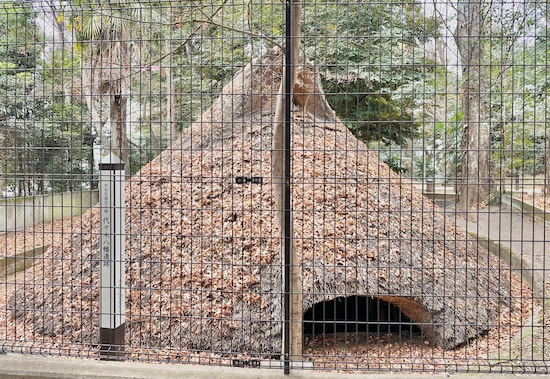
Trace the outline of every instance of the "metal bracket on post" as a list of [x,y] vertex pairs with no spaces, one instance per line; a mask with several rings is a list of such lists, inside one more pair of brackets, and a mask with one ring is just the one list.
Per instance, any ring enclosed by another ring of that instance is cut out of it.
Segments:
[[115,155],[111,153],[99,163],[100,175],[100,306],[100,360],[124,360],[125,330],[125,199],[124,185],[125,177],[124,163]]

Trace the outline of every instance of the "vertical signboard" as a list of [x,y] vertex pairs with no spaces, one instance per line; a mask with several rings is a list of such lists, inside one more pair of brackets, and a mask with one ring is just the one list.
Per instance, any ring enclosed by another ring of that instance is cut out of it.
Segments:
[[125,178],[124,163],[115,155],[111,153],[100,161],[99,165],[100,173],[99,193],[100,197],[100,327],[100,358],[106,360],[116,360],[123,359],[124,351],[125,315],[125,204],[124,182]]

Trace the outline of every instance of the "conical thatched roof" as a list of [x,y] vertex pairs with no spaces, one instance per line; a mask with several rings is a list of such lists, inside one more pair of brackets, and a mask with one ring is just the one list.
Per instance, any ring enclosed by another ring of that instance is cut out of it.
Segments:
[[[174,349],[211,349],[217,351],[278,353],[281,349],[282,283],[280,250],[271,176],[272,119],[282,70],[282,56],[275,50],[242,69],[224,88],[222,94],[192,127],[182,133],[182,138],[133,177],[127,184],[127,339],[132,346]],[[420,323],[428,340],[445,348],[452,348],[486,331],[507,302],[508,282],[499,275],[498,262],[473,242],[426,199],[412,189],[351,134],[328,107],[310,66],[300,70],[293,116],[292,190],[295,244],[302,267],[304,311],[318,302],[343,296],[360,295],[377,297],[400,307],[414,322]],[[82,217],[82,231],[50,250],[41,265],[53,263],[51,268],[36,267],[33,282],[56,283],[50,286],[27,286],[11,300],[17,308],[16,319],[34,325],[35,331],[50,336],[63,336],[65,341],[98,342],[98,212],[96,208]],[[235,184],[237,176],[263,176],[263,184]],[[45,308],[47,315],[23,309]],[[68,320],[60,322],[61,311]]]

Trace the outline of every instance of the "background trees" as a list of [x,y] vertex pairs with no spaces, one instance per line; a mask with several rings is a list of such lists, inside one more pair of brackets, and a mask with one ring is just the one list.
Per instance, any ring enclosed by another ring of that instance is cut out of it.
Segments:
[[[232,73],[265,50],[284,43],[284,3],[218,1],[196,4],[126,1],[97,2],[52,0],[29,3],[4,2],[0,10],[4,32],[0,37],[0,87],[0,119],[2,123],[3,173],[6,183],[20,194],[93,186],[94,167],[102,151],[112,149],[124,154],[133,173],[177,139],[178,131],[190,125],[211,102]],[[348,127],[378,153],[393,169],[418,180],[429,177],[443,183],[470,183],[460,189],[461,206],[466,209],[487,201],[491,191],[499,191],[498,181],[511,175],[548,175],[547,78],[548,45],[547,40],[548,14],[545,3],[519,1],[511,2],[453,1],[430,8],[430,2],[361,1],[305,4],[302,11],[302,50],[316,63],[329,103]],[[14,173],[28,172],[15,179]]]
[[424,16],[421,5],[417,2],[406,0],[399,3],[395,2],[360,1],[347,3],[345,9],[338,3],[305,6],[304,39],[305,49],[318,66],[329,102],[338,115],[357,136],[366,141],[378,140],[387,144],[392,143],[404,145],[407,139],[417,137],[420,125],[414,118],[413,114],[417,101],[413,89],[415,84],[424,81],[436,67],[422,54],[421,47],[428,40],[438,35],[438,20]]
[[0,36],[0,142],[2,147],[1,162],[1,173],[3,177],[3,187],[11,194],[21,196],[52,191],[63,191],[78,188],[87,180],[84,176],[86,170],[85,163],[90,152],[88,147],[82,142],[86,135],[85,119],[80,108],[68,102],[59,86],[63,76],[57,69],[67,62],[60,62],[58,55],[52,54],[47,63],[42,60],[43,48],[43,38],[37,31],[34,21],[35,14],[27,3],[4,3],[0,9],[0,24],[2,28]]
[[548,4],[544,2],[520,2],[512,4],[494,4],[492,11],[488,18],[492,38],[503,41],[500,48],[495,44],[490,44],[491,70],[491,118],[494,126],[491,131],[493,152],[492,159],[495,175],[500,176],[546,176],[546,186],[548,186],[549,149],[547,145],[550,140],[548,133],[548,97],[550,81],[548,75]]
[[462,174],[459,190],[459,207],[466,210],[489,201],[490,191],[499,191],[494,185],[504,176],[526,175],[536,175],[544,165],[544,137],[546,125],[540,117],[546,113],[546,108],[536,108],[541,99],[546,97],[546,91],[536,90],[547,86],[546,67],[541,71],[537,59],[547,59],[547,48],[541,47],[540,43],[526,35],[544,36],[546,27],[545,10],[533,3],[520,1],[511,3],[472,1],[459,1],[457,5],[457,25],[455,37],[460,57],[462,87],[461,102],[464,137],[462,141],[463,156],[461,160]]

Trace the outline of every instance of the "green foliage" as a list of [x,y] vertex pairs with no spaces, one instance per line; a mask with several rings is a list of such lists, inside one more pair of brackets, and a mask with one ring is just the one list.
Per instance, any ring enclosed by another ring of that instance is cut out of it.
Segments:
[[41,46],[32,20],[34,16],[26,5],[18,3],[4,5],[9,8],[8,12],[0,12],[0,16],[7,27],[6,33],[0,36],[0,93],[0,128],[4,153],[2,157],[2,175],[8,179],[3,184],[13,186],[19,195],[29,195],[51,191],[63,191],[82,187],[83,162],[87,159],[88,150],[82,145],[82,108],[66,102],[66,98],[63,94],[62,85],[70,75],[62,69],[67,65],[72,69],[78,65],[78,61],[63,59],[58,54],[54,54],[52,61],[42,62],[40,58]]
[[[408,0],[401,3],[386,1],[351,2],[344,7],[338,2],[323,4],[305,4],[303,26],[304,44],[309,56],[314,59],[322,76],[329,103],[353,132],[363,140],[378,140],[388,143],[404,144],[406,139],[418,137],[420,123],[414,119],[413,111],[418,102],[415,84],[424,81],[435,67],[417,52],[418,45],[437,34],[438,25],[434,19],[424,17],[419,4]],[[235,71],[261,52],[283,42],[284,26],[284,3],[238,2],[229,0],[170,10],[170,14],[149,23],[161,25],[155,28],[149,27],[146,34],[132,33],[127,35],[135,46],[138,40],[159,41],[148,45],[146,54],[141,53],[140,61],[145,67],[147,60],[171,70],[172,85],[171,90],[177,93],[177,121],[180,128],[186,127],[208,106]],[[134,99],[151,101],[150,112],[140,118],[147,129],[140,128],[139,138],[133,140],[140,143],[147,141],[143,148],[153,153],[169,142],[155,137],[168,134],[162,133],[160,120],[166,117],[161,105],[166,103],[165,91],[168,87],[161,77],[151,71],[135,77]],[[72,17],[71,22],[81,40],[100,35],[113,20],[122,19],[121,24],[112,26],[134,30],[133,26],[123,20],[131,20],[134,12],[140,12],[141,19],[150,19],[152,4],[138,6],[131,1],[126,9],[119,9],[116,3],[109,3],[107,12],[96,12],[80,0],[79,7],[84,6],[84,13]],[[139,153],[134,161],[141,161],[152,154]],[[174,39],[186,42],[178,46]],[[155,60],[159,55],[166,59]]]
[[[4,173],[19,173],[23,161],[25,173],[42,173],[46,187],[69,188],[79,180],[49,180],[45,172],[53,173],[56,178],[77,178],[90,170],[90,147],[83,140],[92,134],[86,104],[71,104],[66,95],[73,79],[83,79],[84,57],[92,39],[107,40],[124,37],[131,54],[128,97],[131,107],[140,109],[130,125],[132,172],[136,170],[169,145],[174,134],[170,127],[174,123],[181,129],[187,127],[208,107],[234,72],[267,49],[284,43],[284,2],[270,3],[249,1],[217,0],[210,2],[189,3],[124,1],[94,2],[77,0],[69,2],[62,1],[56,19],[74,34],[63,53],[55,52],[42,61],[43,44],[36,32],[31,8],[24,2],[3,2],[0,16],[0,91],[8,96],[0,97],[0,127],[7,153],[2,162]],[[355,0],[344,3],[339,1],[304,3],[302,27],[304,52],[315,62],[330,104],[353,133],[380,151],[380,157],[398,172],[413,169],[413,175],[452,180],[460,171],[462,148],[462,114],[459,97],[459,75],[452,68],[436,64],[427,57],[424,44],[439,36],[439,20],[425,16],[420,3],[412,0]],[[487,20],[492,29],[485,39],[486,62],[490,62],[487,79],[491,85],[490,99],[492,148],[495,172],[542,173],[546,160],[549,80],[547,75],[548,49],[546,22],[535,22],[543,13],[535,1],[530,12],[494,4]],[[109,112],[99,108],[100,123],[106,123]],[[536,37],[521,39],[516,37],[527,31]],[[408,143],[413,155],[404,154],[401,150]],[[26,156],[17,155],[15,151],[25,151]]]
[[413,113],[417,100],[414,85],[426,80],[435,67],[418,52],[419,44],[437,35],[438,24],[434,19],[424,17],[420,5],[412,1],[397,2],[383,1],[354,1],[344,6],[337,2],[321,5],[317,3],[305,7],[305,19],[303,23],[304,43],[309,56],[314,59],[322,76],[328,101],[339,116],[358,137],[364,140],[380,140],[386,143],[393,142],[402,145],[406,139],[418,136],[419,123],[414,120]]
[[4,94],[0,98],[0,120],[3,124],[5,131],[7,121],[23,117],[29,111],[25,106],[27,95],[31,88],[32,82],[32,70],[36,64],[39,52],[36,43],[29,43],[36,39],[32,22],[32,15],[29,7],[25,4],[12,2],[3,4],[0,10],[0,23],[1,27],[0,38],[0,91]]
[[40,49],[39,38],[36,33],[32,20],[32,12],[28,3],[14,1],[2,3],[0,7],[0,61],[12,63],[20,70],[31,69],[36,66]]
[[386,163],[395,172],[400,174],[405,173],[409,171],[411,162],[409,157],[405,157],[401,148],[403,146],[396,145],[391,143],[387,144],[373,141],[369,146],[377,151],[378,151],[379,157],[382,161]]
[[253,58],[260,55],[264,50],[274,46],[273,41],[281,45],[284,32],[284,3],[244,2],[229,0],[188,8],[182,8],[181,13],[172,15],[178,20],[187,20],[171,31],[174,38],[189,39],[186,43],[176,49],[169,47],[173,52],[170,59],[176,64],[173,68],[174,82],[178,96],[178,128],[181,129],[189,126],[205,110],[218,95],[222,87],[233,75],[237,70],[245,65]]
[[366,88],[372,84],[365,80],[356,80],[352,83],[339,83],[335,81],[325,80],[324,87],[328,94],[327,98],[331,106],[356,136],[364,141],[379,140],[387,143],[394,142],[400,145],[404,144],[407,138],[417,137],[419,124],[414,121],[412,113],[413,99],[409,97],[402,99],[397,99],[382,88]]
[[[543,174],[545,170],[547,157],[547,122],[550,117],[548,106],[548,96],[550,92],[550,81],[547,70],[547,64],[550,58],[550,48],[547,42],[548,30],[544,25],[536,30],[535,25],[529,26],[529,17],[516,28],[530,28],[537,38],[530,40],[523,40],[517,41],[506,50],[494,48],[490,51],[496,66],[501,68],[490,72],[491,78],[496,78],[500,80],[489,80],[492,84],[491,91],[494,100],[491,109],[491,117],[494,121],[492,129],[492,138],[493,158],[497,175],[510,175],[515,173],[531,175]],[[505,15],[513,21],[527,16],[510,11]]]

